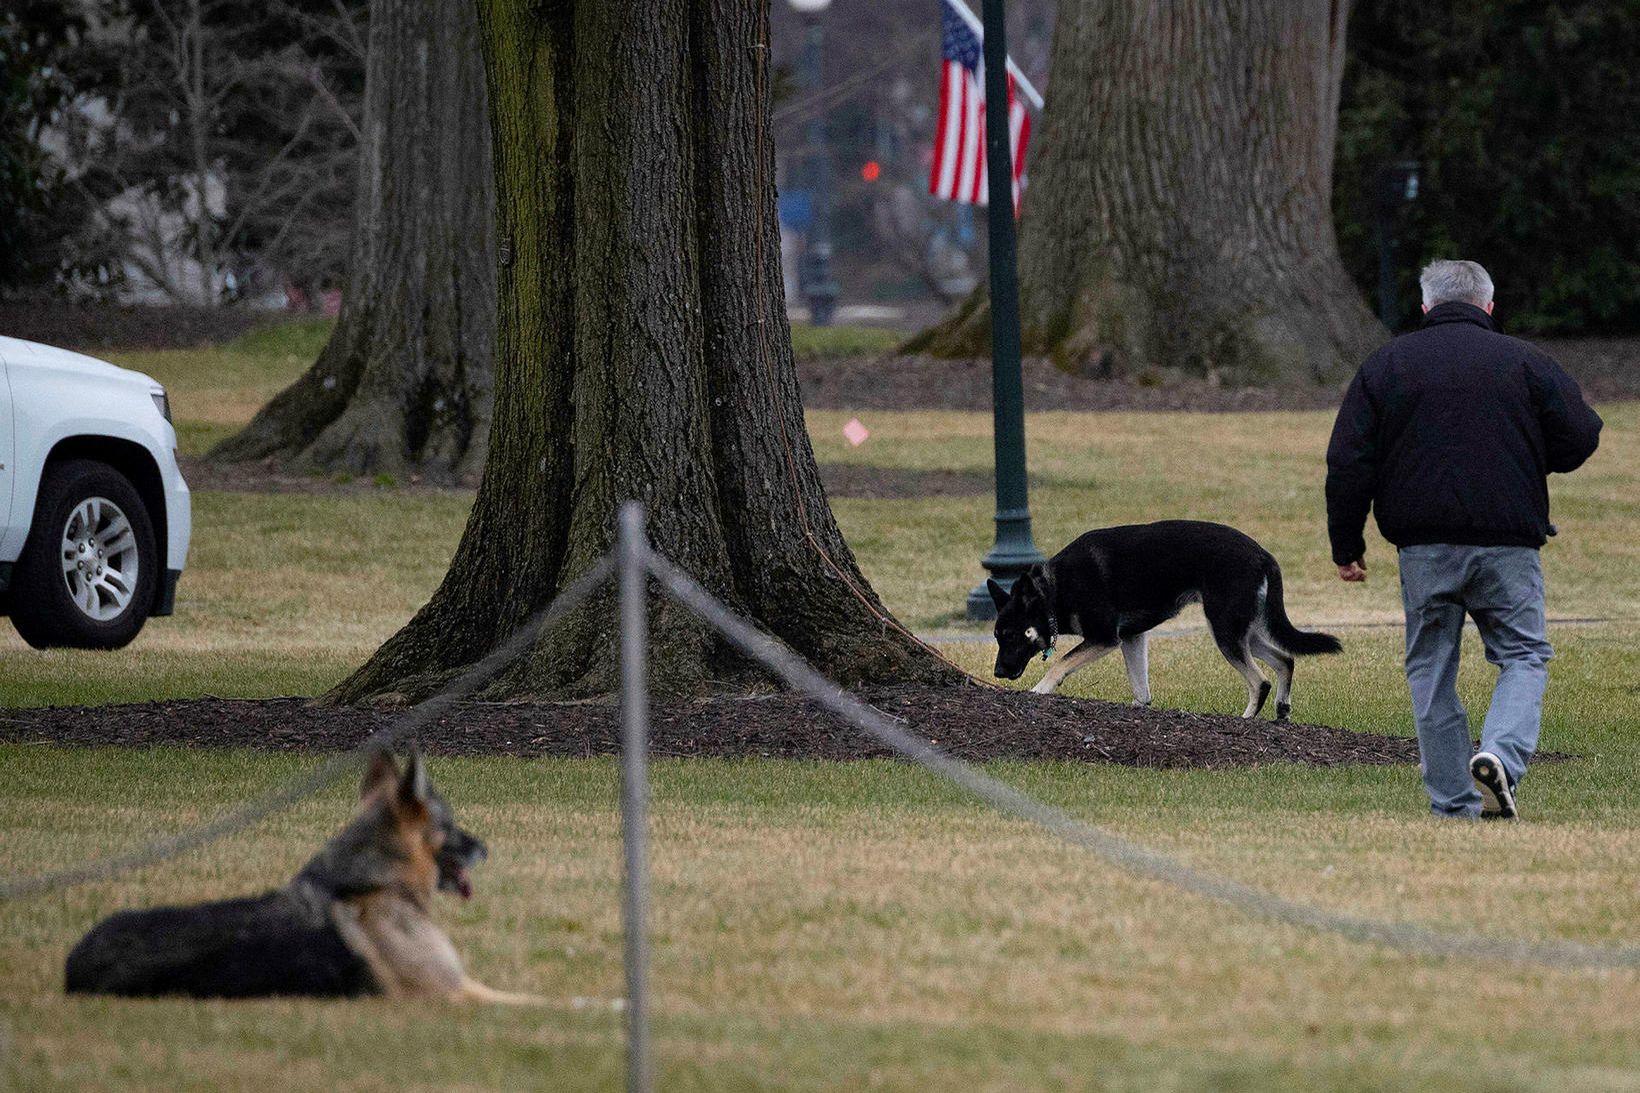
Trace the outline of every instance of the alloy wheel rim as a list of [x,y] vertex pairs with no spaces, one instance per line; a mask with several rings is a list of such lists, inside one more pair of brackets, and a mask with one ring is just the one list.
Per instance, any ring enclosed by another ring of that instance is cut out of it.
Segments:
[[140,561],[134,530],[127,516],[117,504],[103,497],[91,497],[80,502],[71,512],[64,526],[61,543],[62,574],[70,599],[87,618],[102,622],[111,621],[125,612],[134,597],[138,582]]

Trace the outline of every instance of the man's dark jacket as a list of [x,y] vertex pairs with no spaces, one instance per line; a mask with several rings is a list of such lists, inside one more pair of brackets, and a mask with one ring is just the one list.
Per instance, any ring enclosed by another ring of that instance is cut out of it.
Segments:
[[1602,420],[1585,402],[1578,386],[1550,357],[1523,341],[1502,335],[1483,308],[1451,301],[1431,309],[1419,331],[1396,338],[1364,362],[1347,391],[1329,445],[1326,491],[1330,540],[1335,564],[1344,565],[1364,557],[1363,527],[1370,507],[1385,538],[1399,547],[1425,543],[1542,547],[1550,528],[1546,474],[1575,470],[1597,449]]

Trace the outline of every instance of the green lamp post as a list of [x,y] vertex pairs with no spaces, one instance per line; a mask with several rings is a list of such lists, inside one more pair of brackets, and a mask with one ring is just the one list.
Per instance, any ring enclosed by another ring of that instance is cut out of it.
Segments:
[[[1032,538],[1026,470],[1014,205],[1003,0],[984,0],[982,11],[986,93],[986,149],[988,178],[991,327],[992,333],[994,437],[996,490],[995,543],[980,563],[1007,588],[1028,566],[1044,561]],[[967,617],[972,620],[990,620],[997,611],[984,581],[967,595]]]

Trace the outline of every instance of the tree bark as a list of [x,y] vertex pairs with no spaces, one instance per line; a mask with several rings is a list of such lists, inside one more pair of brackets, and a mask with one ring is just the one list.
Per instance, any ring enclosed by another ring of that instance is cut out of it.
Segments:
[[[495,419],[488,462],[473,512],[446,578],[427,606],[331,697],[350,702],[389,690],[419,697],[485,653],[610,547],[617,504],[631,498],[646,504],[650,541],[714,592],[841,681],[956,679],[958,672],[899,627],[866,582],[830,514],[807,437],[782,298],[771,132],[767,4],[730,0],[658,0],[639,11],[597,0],[540,5],[529,0],[479,0],[495,152],[500,264]],[[542,640],[491,687],[490,695],[596,695],[614,689],[614,611],[607,593]],[[680,693],[749,682],[748,667],[679,606],[658,599],[651,608],[651,661],[659,689]]]
[[492,405],[495,302],[493,195],[485,89],[475,12],[469,3],[440,0],[373,0],[355,218],[343,308],[331,339],[311,369],[264,407],[246,428],[211,451],[212,459],[239,461],[273,456],[301,465],[354,473],[417,473],[437,479],[476,478],[484,464]]
[[[1023,335],[1027,350],[1050,355],[1063,367],[1103,371],[1175,368],[1241,383],[1342,377],[1386,337],[1340,263],[1331,215],[1331,182],[1349,0],[1252,0],[1228,5],[1205,0],[1091,0],[1060,6],[1053,50],[1053,76],[1023,205],[1020,254]],[[983,347],[989,319],[987,295],[982,287],[948,320],[913,341],[913,347],[969,355]]]

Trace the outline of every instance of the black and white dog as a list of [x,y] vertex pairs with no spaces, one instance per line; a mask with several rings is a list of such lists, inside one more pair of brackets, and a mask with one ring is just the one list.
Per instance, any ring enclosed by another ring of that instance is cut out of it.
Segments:
[[1033,656],[1051,654],[1060,635],[1077,635],[1083,640],[1051,667],[1033,691],[1050,694],[1065,677],[1121,647],[1135,703],[1149,704],[1147,632],[1178,614],[1187,605],[1199,601],[1221,653],[1246,679],[1249,698],[1243,717],[1256,716],[1271,691],[1254,658],[1269,664],[1276,674],[1276,719],[1285,720],[1290,712],[1294,656],[1340,652],[1341,642],[1330,634],[1296,630],[1284,611],[1281,571],[1274,557],[1246,534],[1222,524],[1180,520],[1093,530],[1082,535],[1043,565],[1032,566],[1008,591],[994,579],[987,583],[998,610],[995,633],[999,648],[994,671],[999,678],[1018,679]]

